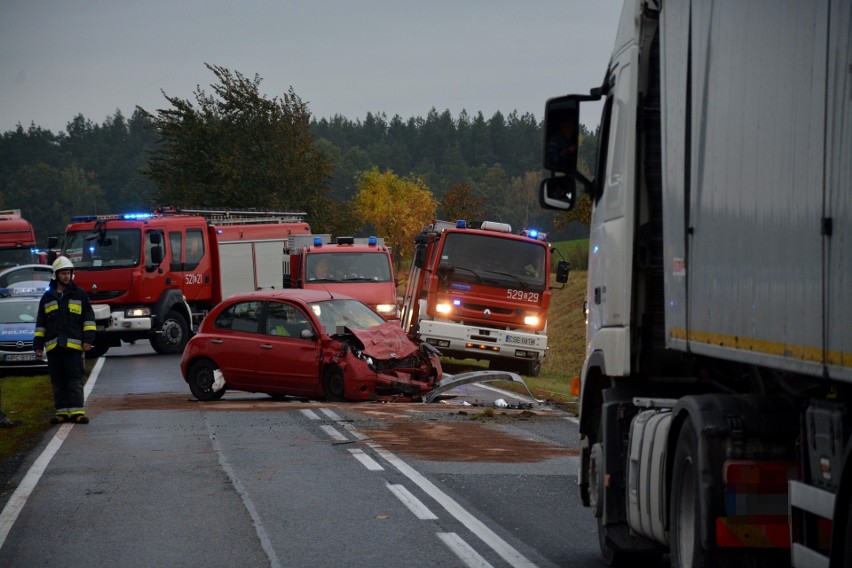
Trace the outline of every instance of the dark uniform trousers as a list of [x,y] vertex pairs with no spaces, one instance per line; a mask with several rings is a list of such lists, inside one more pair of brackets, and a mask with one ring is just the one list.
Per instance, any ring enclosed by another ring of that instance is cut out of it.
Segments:
[[71,412],[80,411],[84,408],[84,387],[83,383],[84,367],[84,355],[81,351],[58,346],[47,352],[48,364],[53,390],[55,407],[57,411]]

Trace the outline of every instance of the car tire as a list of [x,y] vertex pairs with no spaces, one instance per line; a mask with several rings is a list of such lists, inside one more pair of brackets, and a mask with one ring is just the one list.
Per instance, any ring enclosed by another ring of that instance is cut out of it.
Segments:
[[188,372],[188,385],[193,396],[199,401],[206,402],[220,400],[225,393],[226,386],[215,392],[212,387],[215,380],[215,371],[218,370],[218,366],[210,360],[201,360],[193,363]]
[[345,398],[345,380],[343,372],[341,368],[336,366],[328,366],[324,371],[322,383],[322,387],[326,400],[331,401],[343,401]]

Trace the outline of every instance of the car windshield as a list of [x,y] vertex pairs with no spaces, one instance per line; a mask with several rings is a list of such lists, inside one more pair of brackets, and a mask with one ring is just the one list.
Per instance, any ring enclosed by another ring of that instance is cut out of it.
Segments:
[[325,328],[327,333],[331,335],[342,332],[340,328],[345,327],[352,329],[366,329],[384,323],[384,319],[358,300],[350,299],[332,299],[309,303],[311,308]]
[[75,231],[66,233],[65,244],[62,253],[70,259],[74,264],[75,269],[97,269],[103,267],[115,268],[136,266],[139,262],[141,246],[141,232],[137,229],[110,229],[108,227],[100,232],[84,231]]
[[18,300],[0,301],[0,324],[27,323],[36,322],[39,300],[34,298],[34,299],[22,301]]

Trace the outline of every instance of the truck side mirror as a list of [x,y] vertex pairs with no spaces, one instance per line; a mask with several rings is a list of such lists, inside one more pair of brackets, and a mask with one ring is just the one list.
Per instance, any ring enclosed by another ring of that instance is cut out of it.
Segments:
[[547,209],[554,209],[570,211],[574,208],[576,201],[576,180],[572,177],[564,176],[546,178],[540,183],[539,194],[539,199],[541,207]]
[[570,262],[566,260],[562,260],[557,263],[556,277],[556,281],[563,284],[567,283],[569,275],[570,267]]

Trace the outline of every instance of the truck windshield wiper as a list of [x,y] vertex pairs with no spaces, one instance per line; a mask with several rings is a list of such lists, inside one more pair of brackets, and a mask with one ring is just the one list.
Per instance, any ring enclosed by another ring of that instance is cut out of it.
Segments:
[[530,288],[530,284],[515,274],[504,272],[488,270],[485,270],[487,273],[500,275],[509,277],[519,283],[522,288],[528,289]]
[[471,268],[457,266],[453,266],[451,270],[453,272],[457,270],[460,270],[468,272],[474,275],[477,279],[477,281],[482,282],[483,279],[479,272]]

